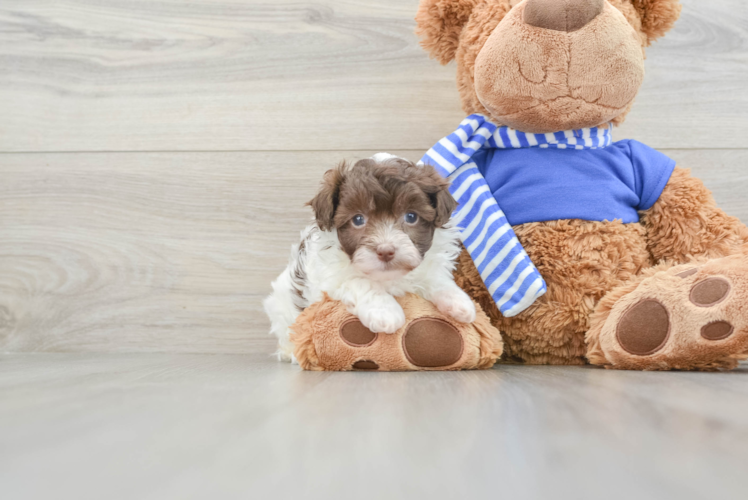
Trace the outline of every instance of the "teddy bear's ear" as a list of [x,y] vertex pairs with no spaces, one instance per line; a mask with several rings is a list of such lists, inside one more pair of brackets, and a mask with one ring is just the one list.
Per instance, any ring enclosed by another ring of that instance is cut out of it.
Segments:
[[649,43],[662,36],[673,27],[674,23],[679,17],[682,7],[679,0],[631,0],[639,15],[642,23],[642,29],[646,36]]
[[417,27],[416,32],[421,39],[421,45],[430,55],[442,64],[446,64],[454,59],[459,43],[459,38],[464,25],[468,22],[473,9],[480,0],[421,0],[416,17]]

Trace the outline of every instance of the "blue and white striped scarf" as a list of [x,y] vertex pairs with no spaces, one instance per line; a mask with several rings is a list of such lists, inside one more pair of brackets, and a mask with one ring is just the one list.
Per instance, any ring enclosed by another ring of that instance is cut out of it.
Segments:
[[592,128],[544,134],[529,134],[493,124],[484,115],[474,114],[466,118],[455,132],[442,139],[423,156],[421,162],[434,166],[439,173],[451,180],[450,192],[458,203],[458,207],[453,215],[453,221],[460,231],[461,237],[492,297],[505,317],[512,317],[526,309],[548,290],[544,280],[517,239],[513,230],[492,194],[486,181],[472,158],[475,153],[483,148],[526,148],[595,149],[609,146],[612,142],[610,126],[603,128]]

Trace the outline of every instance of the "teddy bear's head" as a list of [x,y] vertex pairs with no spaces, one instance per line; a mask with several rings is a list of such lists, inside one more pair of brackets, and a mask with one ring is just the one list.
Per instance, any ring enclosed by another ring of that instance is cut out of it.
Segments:
[[458,86],[464,111],[468,114],[479,113],[487,115],[493,122],[531,133],[543,133],[597,126],[610,122],[621,123],[630,108],[643,80],[645,47],[670,29],[680,14],[679,0],[421,0],[416,19],[422,46],[443,65],[456,58]]

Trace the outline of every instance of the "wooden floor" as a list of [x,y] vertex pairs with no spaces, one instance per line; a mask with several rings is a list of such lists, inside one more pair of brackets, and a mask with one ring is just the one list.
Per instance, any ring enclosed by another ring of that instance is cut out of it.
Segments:
[[725,374],[616,372],[593,368],[503,367],[483,372],[441,373],[311,373],[251,355],[108,354],[39,353],[0,355],[0,481],[3,498],[146,499],[238,498],[371,499],[408,498],[634,499],[684,499],[743,498],[748,487],[748,368]]
[[[0,4],[0,498],[150,499],[193,498],[481,498],[508,495],[519,498],[734,498],[745,494],[748,481],[748,368],[728,374],[612,372],[588,368],[501,367],[482,373],[340,374],[305,373],[269,359],[273,344],[259,304],[310,214],[304,206],[324,171],[338,162],[387,151],[415,159],[463,118],[457,97],[454,66],[440,67],[417,46],[413,18],[418,0],[155,0],[3,0]],[[635,138],[665,152],[703,179],[725,211],[748,221],[748,4],[741,0],[682,0],[684,11],[673,32],[647,50],[645,84],[626,123],[614,132],[614,139]]]

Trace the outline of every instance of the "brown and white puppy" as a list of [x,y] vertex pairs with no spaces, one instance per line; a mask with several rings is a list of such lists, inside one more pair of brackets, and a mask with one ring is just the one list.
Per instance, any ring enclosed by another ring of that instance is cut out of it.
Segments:
[[293,246],[290,264],[272,284],[273,292],[265,301],[265,309],[271,321],[271,332],[279,337],[279,357],[292,360],[293,347],[289,340],[289,329],[300,312],[313,303],[321,300],[323,293],[342,302],[372,331],[393,333],[405,324],[405,315],[394,297],[415,293],[435,303],[440,310],[459,321],[469,323],[475,320],[475,303],[454,283],[452,272],[460,250],[458,233],[447,224],[456,203],[448,191],[448,183],[430,166],[418,166],[404,159],[382,153],[350,165],[344,163],[326,173],[319,192],[310,203],[316,220],[302,232],[300,244]]

